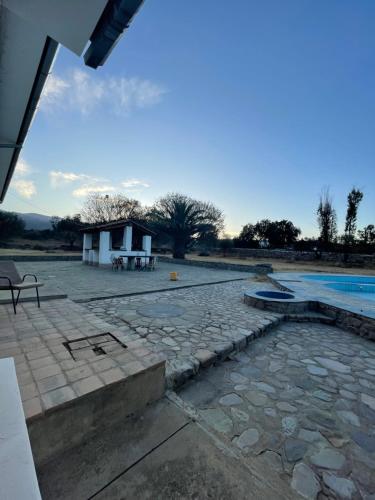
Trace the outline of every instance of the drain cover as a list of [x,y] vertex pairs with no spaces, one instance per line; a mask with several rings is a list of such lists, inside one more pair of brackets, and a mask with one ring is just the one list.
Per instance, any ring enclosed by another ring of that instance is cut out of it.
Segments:
[[178,305],[174,304],[165,304],[157,303],[143,306],[137,309],[137,311],[140,315],[153,318],[164,318],[181,316],[185,312],[184,308]]
[[102,356],[108,354],[113,354],[127,348],[127,346],[109,332],[89,337],[84,337],[65,342],[63,344],[75,361],[95,358],[97,356]]

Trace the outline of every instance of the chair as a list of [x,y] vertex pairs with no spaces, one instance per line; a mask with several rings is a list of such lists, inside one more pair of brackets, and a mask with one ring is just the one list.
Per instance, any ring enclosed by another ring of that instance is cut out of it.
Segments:
[[150,256],[148,261],[147,268],[149,271],[153,271],[155,270],[156,262],[156,257],[154,256]]
[[145,269],[145,265],[142,257],[135,257],[135,270],[141,271]]
[[[13,261],[0,261],[0,290],[10,290],[11,292],[12,302],[15,315],[16,313],[16,307],[18,303],[21,291],[28,289],[35,288],[38,307],[40,308],[40,302],[38,288],[44,285],[42,283],[37,281],[36,275],[27,273],[21,278],[19,274]],[[25,281],[25,277],[33,277],[35,281]],[[16,299],[15,299],[14,295],[14,291],[18,291]]]
[[121,270],[121,271],[124,270],[124,262],[122,257],[117,257],[113,255],[111,256],[112,262],[112,271],[114,270],[118,271],[119,267]]

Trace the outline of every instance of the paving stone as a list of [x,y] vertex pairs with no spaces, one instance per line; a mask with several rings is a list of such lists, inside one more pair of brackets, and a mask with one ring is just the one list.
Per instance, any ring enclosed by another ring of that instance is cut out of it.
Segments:
[[362,448],[370,453],[375,453],[375,435],[370,435],[364,432],[360,431],[356,431],[351,434],[353,440]]
[[274,408],[268,407],[266,408],[264,408],[264,413],[266,416],[273,417],[273,418],[277,417],[277,413]]
[[220,397],[219,403],[224,406],[229,406],[238,405],[243,403],[243,399],[235,393],[231,393],[226,395],[221,398]]
[[297,419],[293,417],[287,416],[282,418],[282,431],[285,435],[289,436],[293,435],[296,431],[298,424]]
[[357,415],[352,412],[353,411],[347,411],[343,410],[341,411],[337,411],[337,414],[340,419],[341,420],[345,423],[349,424],[353,426],[360,427],[360,421]]
[[341,499],[352,499],[356,493],[357,489],[353,482],[350,479],[339,477],[331,473],[323,472],[323,480],[326,485],[331,490]]
[[218,432],[228,434],[232,432],[233,428],[233,422],[222,410],[218,409],[208,409],[206,410],[201,410],[200,413],[203,419]]
[[322,439],[322,435],[317,431],[313,431],[306,429],[301,429],[298,434],[298,438],[311,443]]
[[240,436],[234,439],[234,443],[240,448],[244,450],[245,450],[251,447],[258,442],[260,435],[259,437],[259,432],[258,430],[254,428],[250,428],[250,429],[245,430]]
[[256,406],[263,406],[267,404],[268,400],[267,396],[262,393],[255,391],[248,391],[245,395],[245,396],[250,402],[251,403]]
[[373,410],[375,411],[375,397],[373,397],[367,394],[361,393],[361,401]]
[[319,367],[314,365],[308,365],[307,368],[308,372],[312,375],[318,376],[321,377],[325,377],[328,375],[328,371],[324,368]]
[[332,396],[328,393],[322,390],[317,390],[313,392],[313,396],[323,401],[328,402],[332,401]]
[[281,361],[273,361],[273,359],[270,363],[268,370],[272,373],[275,373],[282,369],[284,365],[283,364]]
[[248,414],[245,412],[234,407],[235,408],[231,408],[231,411],[232,417],[242,422],[247,422],[249,419],[250,418]]
[[292,438],[287,438],[284,444],[284,449],[286,458],[290,462],[294,462],[302,459],[305,454],[307,450],[307,444],[301,440]]
[[251,382],[251,385],[255,387],[259,390],[266,393],[271,394],[276,393],[276,391],[274,387],[266,383],[262,382]]
[[276,404],[277,407],[280,411],[293,413],[297,412],[297,408],[294,406],[286,402],[280,402]]
[[250,382],[249,381],[248,378],[244,376],[239,373],[235,372],[231,372],[230,374],[230,378],[233,383],[243,385],[244,385]]
[[322,490],[318,479],[314,472],[307,465],[303,463],[299,463],[294,467],[293,471],[293,475],[291,483],[292,488],[304,498],[310,500],[316,500],[318,493]]
[[344,364],[338,361],[332,359],[321,357],[315,357],[314,359],[320,363],[323,367],[327,368],[336,372],[342,373],[346,374],[351,372],[351,370],[350,366]]
[[339,452],[333,449],[325,448],[317,453],[311,456],[311,462],[318,467],[329,469],[337,470],[342,468],[345,462],[345,456]]

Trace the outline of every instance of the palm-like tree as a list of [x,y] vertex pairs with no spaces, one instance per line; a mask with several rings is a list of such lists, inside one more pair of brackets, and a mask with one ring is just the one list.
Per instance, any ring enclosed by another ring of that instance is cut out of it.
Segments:
[[151,209],[148,215],[150,220],[156,231],[163,233],[169,236],[173,243],[173,257],[183,259],[187,250],[198,240],[210,234],[217,237],[224,226],[224,221],[222,212],[211,203],[199,201],[182,194],[175,193],[171,193],[159,199]]

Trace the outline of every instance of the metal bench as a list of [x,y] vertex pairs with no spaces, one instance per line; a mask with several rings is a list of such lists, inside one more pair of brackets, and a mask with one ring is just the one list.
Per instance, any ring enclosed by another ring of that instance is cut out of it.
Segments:
[[[36,297],[39,308],[40,306],[40,301],[38,289],[39,287],[43,286],[43,283],[39,282],[34,274],[27,273],[21,278],[19,274],[13,261],[0,261],[0,290],[10,290],[14,312],[16,315],[16,309],[19,299],[21,291],[24,290],[35,288],[36,292]],[[34,281],[25,281],[25,277],[30,277],[34,278]],[[17,291],[17,296],[15,300],[14,292]]]

